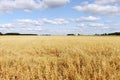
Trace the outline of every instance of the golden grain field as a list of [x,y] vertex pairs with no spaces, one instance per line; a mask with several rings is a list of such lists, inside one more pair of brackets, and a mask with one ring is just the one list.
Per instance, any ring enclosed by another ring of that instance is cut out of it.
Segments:
[[0,36],[0,80],[120,80],[120,37],[115,37],[110,36],[108,37],[104,37],[98,36],[100,37],[94,36]]

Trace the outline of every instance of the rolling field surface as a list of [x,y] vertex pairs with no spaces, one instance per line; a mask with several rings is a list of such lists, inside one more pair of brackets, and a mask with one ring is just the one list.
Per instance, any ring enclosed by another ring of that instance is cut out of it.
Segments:
[[0,80],[120,80],[120,37],[112,36],[106,37],[108,36],[98,36],[49,36],[0,36]]

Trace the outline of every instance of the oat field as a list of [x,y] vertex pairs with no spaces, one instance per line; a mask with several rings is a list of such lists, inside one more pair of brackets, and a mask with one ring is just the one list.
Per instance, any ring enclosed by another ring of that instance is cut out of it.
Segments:
[[120,80],[120,37],[112,36],[107,37],[99,36],[48,36],[0,36],[0,80]]

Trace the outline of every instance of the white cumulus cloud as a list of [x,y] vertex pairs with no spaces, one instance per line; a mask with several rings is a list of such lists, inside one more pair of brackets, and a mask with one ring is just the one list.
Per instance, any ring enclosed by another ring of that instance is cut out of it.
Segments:
[[100,20],[100,18],[99,17],[89,16],[87,17],[82,17],[75,19],[75,21],[80,22],[92,22]]
[[111,4],[118,3],[120,2],[120,0],[95,0],[95,3],[103,5],[107,4]]
[[63,6],[70,2],[70,0],[0,0],[0,12],[2,13],[6,13],[16,10],[22,10],[26,11],[35,10],[35,9],[40,10],[48,8],[54,8]]
[[117,4],[120,4],[116,2],[120,2],[120,0],[96,0],[92,3],[88,3],[74,6],[73,8],[78,11],[87,13],[95,15],[99,15],[110,16],[119,16],[120,14],[120,6]]

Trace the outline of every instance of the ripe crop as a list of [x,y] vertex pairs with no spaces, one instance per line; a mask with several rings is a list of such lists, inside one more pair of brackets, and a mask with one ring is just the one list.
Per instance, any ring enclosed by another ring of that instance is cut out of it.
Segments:
[[120,37],[111,36],[107,37],[95,36],[1,36],[0,39],[0,80],[120,80]]

